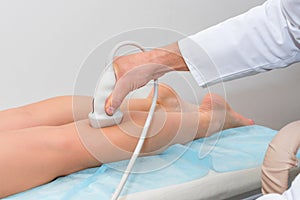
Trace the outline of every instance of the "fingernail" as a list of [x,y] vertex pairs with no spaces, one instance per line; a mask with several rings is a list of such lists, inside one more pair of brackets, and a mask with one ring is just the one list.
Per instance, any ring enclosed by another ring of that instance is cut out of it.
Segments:
[[110,106],[107,111],[108,111],[108,114],[113,115],[114,111],[114,108]]

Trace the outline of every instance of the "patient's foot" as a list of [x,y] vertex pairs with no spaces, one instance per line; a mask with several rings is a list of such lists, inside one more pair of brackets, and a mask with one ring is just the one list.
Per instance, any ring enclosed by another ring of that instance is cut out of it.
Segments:
[[[208,94],[204,97],[200,106],[199,107],[182,100],[174,90],[168,86],[160,83],[159,88],[159,93],[157,102],[162,108],[168,112],[191,112],[200,111],[200,124],[199,137],[203,137],[208,136],[218,131],[226,129],[235,127],[253,125],[254,121],[245,117],[234,111],[224,99],[220,96],[216,94]],[[148,96],[152,99],[152,93]],[[210,125],[210,129],[208,130],[209,125]]]
[[[199,111],[202,115],[202,119],[203,117],[206,121],[211,122],[211,129],[206,133],[202,133],[202,136],[200,133],[200,137],[208,136],[215,132],[226,129],[235,127],[253,125],[254,121],[245,117],[238,113],[234,111],[224,99],[220,96],[216,94],[207,94],[203,99],[201,104],[199,108]],[[206,128],[207,129],[209,127],[205,127],[204,129]]]

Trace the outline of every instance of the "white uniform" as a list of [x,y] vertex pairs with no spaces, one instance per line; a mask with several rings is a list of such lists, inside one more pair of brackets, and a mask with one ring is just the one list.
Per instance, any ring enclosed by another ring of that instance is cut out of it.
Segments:
[[[254,8],[243,14],[228,20],[184,39],[178,42],[180,50],[191,73],[200,86],[204,86],[222,81],[225,81],[275,69],[285,67],[295,62],[300,62],[300,0],[268,0],[262,5]],[[277,194],[271,194],[263,196],[258,200],[265,200],[269,199],[276,200],[285,200],[300,199],[300,175],[298,175],[294,181],[291,188],[281,195]]]
[[179,41],[179,48],[188,66],[190,71],[200,86],[238,78],[277,68],[282,68],[300,60],[300,0],[268,0],[262,5],[254,8],[243,14],[233,18]]

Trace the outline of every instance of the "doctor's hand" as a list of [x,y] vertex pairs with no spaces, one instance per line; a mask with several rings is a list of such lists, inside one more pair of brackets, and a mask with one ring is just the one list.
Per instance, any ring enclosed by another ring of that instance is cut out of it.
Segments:
[[106,100],[105,106],[105,110],[108,115],[112,115],[115,110],[119,108],[122,102],[129,92],[133,91],[145,85],[150,81],[156,79],[160,77],[166,73],[174,70],[179,71],[189,71],[184,60],[182,57],[177,43],[172,44],[167,46],[159,49],[155,49],[150,51],[142,52],[119,57],[114,60],[114,67],[117,79],[114,90]]

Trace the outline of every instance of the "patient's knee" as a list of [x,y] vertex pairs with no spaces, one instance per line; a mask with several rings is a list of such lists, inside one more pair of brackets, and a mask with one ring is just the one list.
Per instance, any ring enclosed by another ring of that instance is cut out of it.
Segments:
[[42,131],[45,137],[42,146],[47,150],[57,152],[61,152],[62,154],[69,150],[69,151],[73,149],[74,144],[74,140],[71,136],[70,138],[70,134],[66,129],[66,132],[63,126],[46,126],[48,127],[44,127]]

